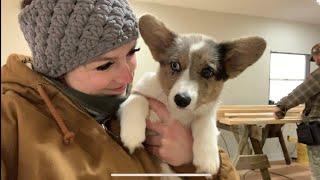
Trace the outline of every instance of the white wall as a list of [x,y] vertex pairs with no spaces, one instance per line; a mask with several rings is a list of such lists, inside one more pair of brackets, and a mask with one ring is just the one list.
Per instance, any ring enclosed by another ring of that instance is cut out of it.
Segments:
[[[310,49],[315,43],[320,42],[320,25],[315,25],[263,18],[211,12],[183,8],[171,7],[138,2],[131,2],[138,16],[145,13],[151,13],[157,16],[165,22],[167,26],[179,33],[189,33],[196,32],[205,34],[211,36],[220,41],[233,39],[246,36],[253,36],[257,35],[265,38],[268,44],[267,49],[259,61],[236,79],[227,82],[223,92],[221,98],[223,104],[266,104],[268,100],[269,68],[270,51],[298,53],[310,54]],[[19,11],[19,4],[20,0],[1,0],[1,66],[5,63],[6,57],[11,53],[31,54],[20,30],[17,21],[17,15]],[[138,66],[134,81],[135,83],[144,71],[155,71],[157,64],[153,60],[146,46],[140,38],[139,43],[142,50],[137,56],[138,62]],[[264,150],[271,159],[279,159],[282,155],[278,143],[270,140],[267,143]],[[234,154],[237,148],[233,147],[234,140],[230,133],[223,132],[222,135],[230,142],[229,147],[231,154]],[[284,128],[285,134],[295,134],[294,126],[290,127],[288,126]],[[317,67],[312,63],[311,70]],[[283,68],[290,68],[290,64],[288,66]],[[221,141],[221,146],[225,146]]]
[[19,53],[29,55],[31,55],[31,52],[28,47],[27,43],[24,38],[23,34],[20,30],[20,28],[18,22],[18,14],[20,10],[20,4],[21,0],[1,0],[1,66],[6,63],[5,62],[7,57],[12,53]]

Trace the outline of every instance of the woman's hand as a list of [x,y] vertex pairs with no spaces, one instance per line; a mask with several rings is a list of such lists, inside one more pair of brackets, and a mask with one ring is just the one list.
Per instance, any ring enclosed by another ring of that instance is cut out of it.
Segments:
[[171,118],[169,113],[165,105],[158,101],[153,99],[149,99],[150,106],[153,111],[157,114],[160,119],[160,122],[152,122],[149,120],[147,120],[147,128],[158,133],[158,135],[147,135],[145,143],[144,143],[147,150],[159,158],[163,161],[173,166],[179,166],[185,164],[191,163],[193,158],[193,152],[192,148],[193,144],[193,139],[191,129],[184,126],[178,121]]

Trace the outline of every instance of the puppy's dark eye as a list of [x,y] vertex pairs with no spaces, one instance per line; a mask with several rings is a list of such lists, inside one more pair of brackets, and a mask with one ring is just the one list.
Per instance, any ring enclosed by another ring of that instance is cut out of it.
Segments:
[[96,70],[99,71],[103,71],[109,69],[107,68],[111,68],[109,67],[114,64],[113,62],[109,62],[107,63],[97,67]]
[[172,71],[176,72],[180,72],[181,70],[181,66],[179,62],[172,62],[171,61],[170,66],[172,70]]
[[203,68],[200,73],[203,78],[207,79],[211,78],[214,74],[214,72],[213,68],[209,67],[205,67],[207,68]]

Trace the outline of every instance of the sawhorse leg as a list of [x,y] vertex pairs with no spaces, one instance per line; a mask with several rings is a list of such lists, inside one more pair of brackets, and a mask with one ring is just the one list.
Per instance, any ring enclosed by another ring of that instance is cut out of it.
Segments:
[[287,165],[290,165],[291,163],[291,159],[288,152],[283,136],[281,129],[277,134],[277,136],[279,139],[280,144],[282,149],[285,160]]
[[[250,138],[254,152],[256,153],[254,154],[263,154],[262,147],[259,141],[254,138],[251,138],[250,136]],[[269,173],[268,168],[262,168],[264,169],[260,169],[260,170],[263,180],[271,180],[270,174]]]

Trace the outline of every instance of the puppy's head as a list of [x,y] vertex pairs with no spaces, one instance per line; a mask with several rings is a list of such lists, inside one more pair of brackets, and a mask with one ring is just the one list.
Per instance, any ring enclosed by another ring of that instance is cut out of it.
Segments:
[[142,37],[149,48],[153,57],[160,64],[159,73],[159,78],[162,88],[168,96],[169,106],[179,111],[192,111],[196,110],[203,105],[211,102],[215,102],[220,94],[224,82],[229,79],[236,77],[248,67],[257,61],[263,53],[267,44],[261,37],[251,37],[225,42],[216,42],[210,38],[203,35],[198,34],[180,35],[168,29],[161,21],[150,15],[143,15],[139,21],[139,27]]

